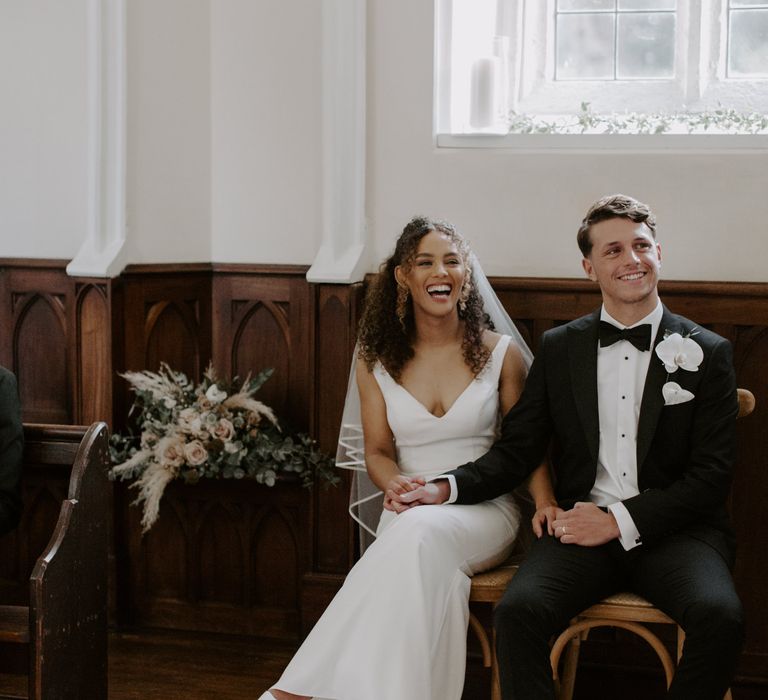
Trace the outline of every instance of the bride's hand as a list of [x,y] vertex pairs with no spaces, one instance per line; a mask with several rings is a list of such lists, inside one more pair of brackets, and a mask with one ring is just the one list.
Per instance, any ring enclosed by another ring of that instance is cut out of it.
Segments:
[[411,505],[405,504],[396,499],[400,496],[416,489],[425,484],[425,479],[417,477],[412,478],[399,474],[388,481],[384,494],[384,509],[399,513],[411,507]]
[[548,534],[554,536],[554,530],[553,523],[564,511],[553,502],[537,505],[537,509],[532,518],[532,524],[533,530],[537,538],[541,538],[545,527]]

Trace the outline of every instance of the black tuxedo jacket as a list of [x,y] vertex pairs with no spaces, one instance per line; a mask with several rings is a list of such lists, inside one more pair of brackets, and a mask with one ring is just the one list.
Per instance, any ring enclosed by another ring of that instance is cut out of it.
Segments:
[[10,530],[18,523],[21,511],[21,503],[19,484],[23,447],[23,431],[19,398],[15,376],[0,366],[0,535]]
[[[725,506],[731,480],[738,403],[730,342],[665,309],[654,346],[663,340],[665,332],[691,334],[704,351],[704,358],[696,373],[680,369],[669,376],[654,350],[644,387],[637,435],[638,495],[624,501],[646,545],[670,533],[684,531],[711,544],[731,563],[733,554],[733,538]],[[501,436],[486,455],[451,472],[456,477],[459,503],[476,503],[515,489],[545,457],[550,446],[556,496],[561,507],[568,509],[577,501],[587,501],[596,477],[599,442],[597,384],[598,312],[545,332],[519,401],[503,419]],[[694,394],[693,400],[665,407],[661,388],[666,381],[673,381]]]

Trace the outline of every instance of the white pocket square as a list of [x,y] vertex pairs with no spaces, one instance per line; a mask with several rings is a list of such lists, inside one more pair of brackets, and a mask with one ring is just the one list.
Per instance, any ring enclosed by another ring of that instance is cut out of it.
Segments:
[[694,398],[694,394],[683,388],[675,382],[667,382],[662,388],[662,392],[664,399],[665,405],[674,405],[686,402],[691,400]]

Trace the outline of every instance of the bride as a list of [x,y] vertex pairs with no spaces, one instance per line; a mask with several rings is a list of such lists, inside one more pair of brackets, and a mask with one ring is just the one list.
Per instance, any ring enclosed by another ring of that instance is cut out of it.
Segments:
[[[377,537],[350,572],[344,584],[272,689],[259,699],[294,700],[460,700],[464,682],[470,576],[501,562],[509,555],[519,527],[520,515],[512,494],[471,506],[404,507],[392,499],[449,469],[479,457],[492,445],[500,417],[518,400],[530,361],[530,353],[502,308],[463,239],[450,224],[417,217],[405,227],[390,258],[384,262],[366,301],[344,418],[345,428],[362,422],[365,472],[356,474],[356,520]],[[533,475],[528,486],[537,508],[532,524],[537,535],[549,527],[557,508],[548,471],[544,464]],[[339,466],[362,463],[362,451],[344,429],[340,441],[351,460]],[[379,520],[375,528],[369,520],[373,510]],[[492,323],[508,335],[491,331]]]

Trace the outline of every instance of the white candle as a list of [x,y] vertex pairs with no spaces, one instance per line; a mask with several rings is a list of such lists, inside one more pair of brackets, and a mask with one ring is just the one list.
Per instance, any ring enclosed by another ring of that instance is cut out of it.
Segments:
[[492,126],[496,119],[496,92],[498,59],[494,57],[483,57],[475,60],[472,65],[471,70],[470,103],[470,125],[474,128],[480,129]]

